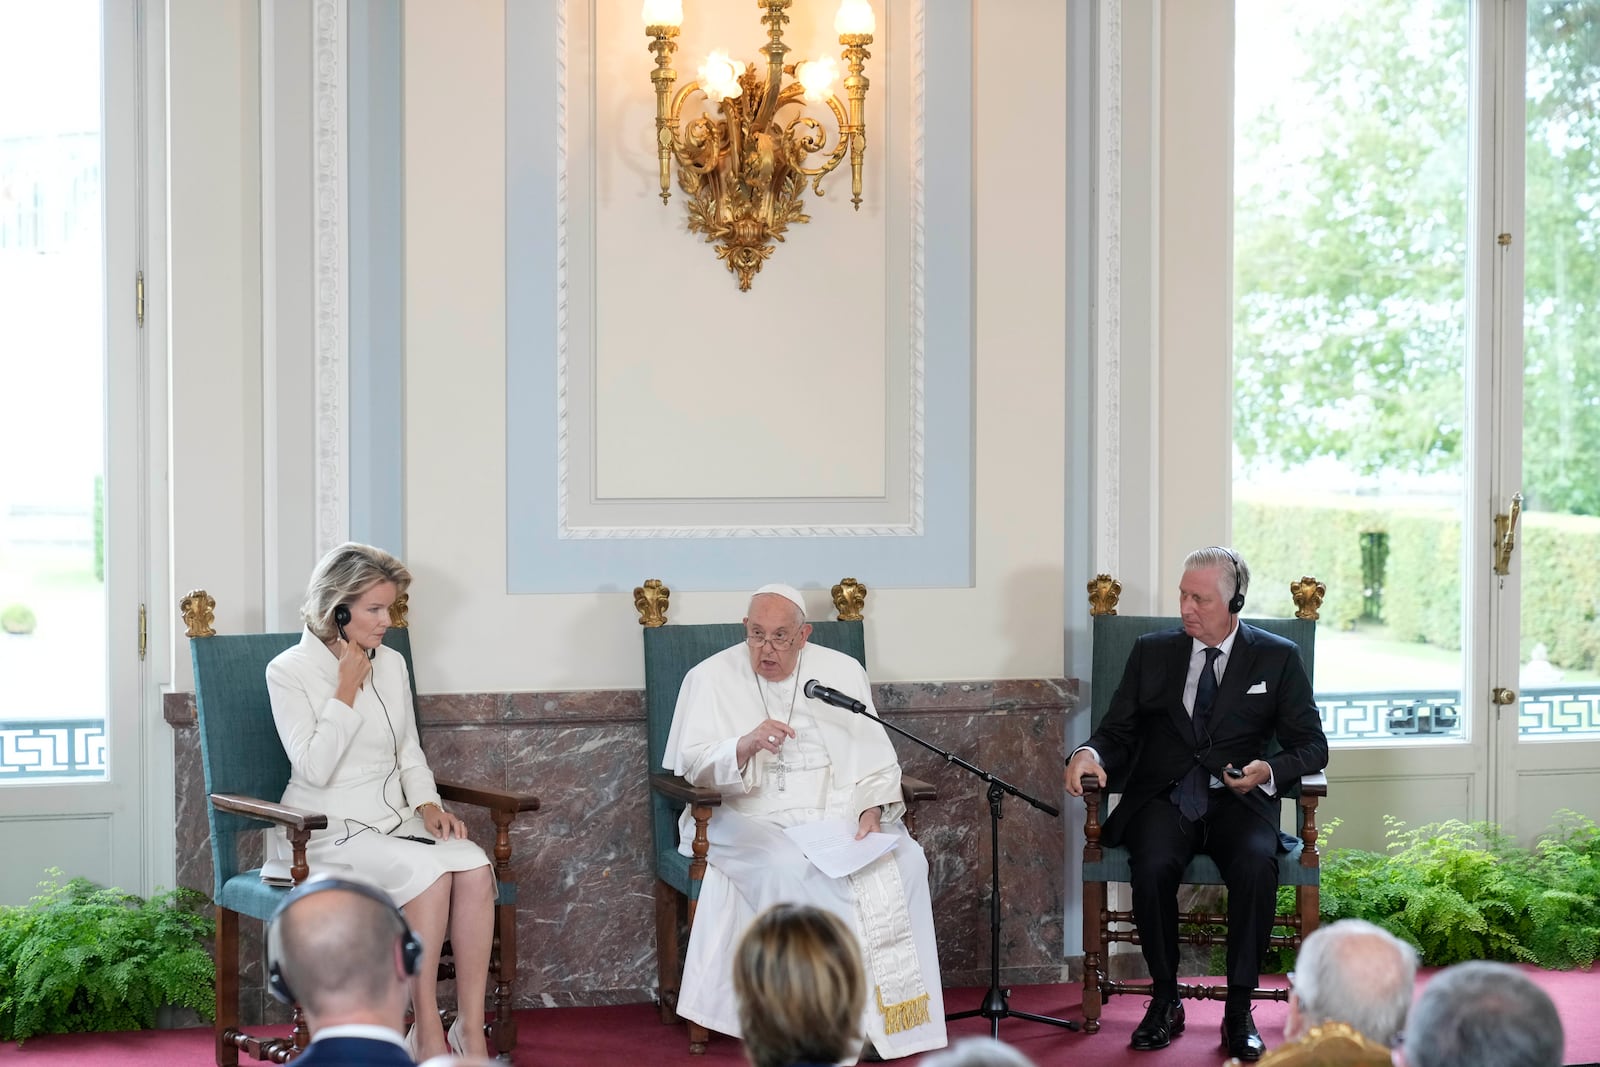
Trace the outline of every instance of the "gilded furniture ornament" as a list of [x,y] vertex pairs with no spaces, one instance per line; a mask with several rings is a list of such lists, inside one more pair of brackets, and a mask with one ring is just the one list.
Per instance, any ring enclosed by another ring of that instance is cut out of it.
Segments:
[[391,628],[408,628],[409,592],[400,594],[390,606],[389,611]]
[[214,617],[215,600],[204,589],[195,589],[180,600],[180,612],[186,626],[186,637],[195,638],[215,636]]
[[1087,587],[1091,616],[1106,615],[1115,615],[1121,592],[1121,583],[1105,573],[1099,573],[1087,583]]
[[634,591],[634,602],[640,616],[639,622],[642,627],[659,627],[665,625],[671,590],[664,585],[660,579],[647,579],[641,587],[636,587]]
[[[808,181],[817,197],[823,196],[822,179],[850,157],[853,205],[860,208],[865,142],[864,102],[869,83],[863,72],[876,25],[869,0],[842,0],[834,25],[849,73],[844,79],[845,102],[830,90],[839,68],[830,57],[787,65],[783,29],[793,0],[758,0],[769,41],[759,50],[767,58],[765,78],[753,63],[742,67],[722,52],[712,51],[698,77],[673,90],[678,73],[670,67],[682,21],[682,0],[646,0],[643,15],[656,67],[651,73],[657,102],[656,135],[661,199],[669,202],[672,161],[677,160],[680,186],[688,196],[688,230],[704,235],[745,292],[791,224],[809,222],[803,198]],[[831,146],[824,126],[804,111],[807,103],[825,105],[832,112],[838,135]],[[705,98],[707,109],[684,122],[684,106],[697,91]],[[813,167],[807,164],[817,153],[824,153]]]
[[1310,576],[1303,576],[1296,582],[1291,582],[1289,588],[1297,609],[1296,618],[1316,620],[1320,618],[1319,611],[1326,592],[1325,584]]
[[868,593],[868,587],[854,578],[846,577],[831,588],[831,596],[838,613],[836,618],[840,621],[854,621],[863,619],[864,602]]

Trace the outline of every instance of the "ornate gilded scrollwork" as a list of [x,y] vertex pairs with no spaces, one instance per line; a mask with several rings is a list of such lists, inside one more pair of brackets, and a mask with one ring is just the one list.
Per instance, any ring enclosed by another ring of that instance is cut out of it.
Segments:
[[639,624],[646,627],[658,627],[665,624],[670,598],[670,589],[664,585],[660,579],[649,579],[634,590],[634,604],[640,615]]
[[1115,615],[1122,588],[1119,582],[1106,573],[1099,573],[1087,583],[1088,596],[1091,616],[1106,615]]
[[391,628],[408,628],[407,616],[409,608],[409,591],[400,594],[390,606],[389,611]]
[[831,588],[831,597],[838,613],[836,618],[840,621],[857,621],[863,618],[864,602],[868,593],[868,587],[853,577],[846,577]]
[[1290,583],[1290,591],[1297,608],[1296,618],[1315,620],[1319,619],[1319,610],[1326,592],[1325,584],[1310,576],[1302,576],[1298,581]]
[[180,600],[180,612],[186,626],[186,636],[190,638],[201,638],[215,635],[214,618],[215,599],[202,589],[195,589]]

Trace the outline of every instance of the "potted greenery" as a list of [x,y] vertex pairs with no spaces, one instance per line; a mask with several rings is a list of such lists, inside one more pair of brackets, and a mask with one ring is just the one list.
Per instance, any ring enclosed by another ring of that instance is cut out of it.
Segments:
[[1553,969],[1589,968],[1600,954],[1600,829],[1593,820],[1572,811],[1561,811],[1554,824],[1531,849],[1522,847],[1492,823],[1450,821],[1411,828],[1389,816],[1389,847],[1384,853],[1350,849],[1329,850],[1322,860],[1321,909],[1323,922],[1354,916],[1372,921],[1417,946],[1425,965],[1441,966],[1472,959],[1526,962]]
[[0,629],[9,634],[20,635],[32,634],[37,623],[35,614],[30,608],[23,604],[13,603],[0,610]]
[[24,906],[0,906],[0,971],[8,980],[0,984],[0,1040],[21,1042],[32,1034],[145,1029],[155,1024],[158,1009],[170,1005],[191,1009],[208,1019],[214,1015],[214,966],[206,944],[213,934],[209,900],[197,891],[182,888],[145,899],[116,889],[103,889],[80,877],[59,885],[62,872],[52,868],[38,895]]

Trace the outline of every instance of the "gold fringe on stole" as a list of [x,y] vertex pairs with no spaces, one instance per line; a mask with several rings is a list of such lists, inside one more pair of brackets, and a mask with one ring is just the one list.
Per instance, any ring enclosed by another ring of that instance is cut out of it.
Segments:
[[929,1010],[929,994],[925,992],[919,995],[892,1005],[884,1005],[881,987],[875,987],[875,997],[878,1010],[885,1017],[885,1034],[893,1034],[913,1029],[918,1026],[928,1024],[931,1020]]

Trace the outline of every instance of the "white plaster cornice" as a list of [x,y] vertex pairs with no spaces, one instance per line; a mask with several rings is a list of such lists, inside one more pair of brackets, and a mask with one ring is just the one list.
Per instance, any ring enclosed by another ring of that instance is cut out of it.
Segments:
[[315,527],[318,556],[349,538],[348,246],[347,71],[348,10],[345,0],[317,0],[313,22],[314,89],[315,363],[316,514]]

